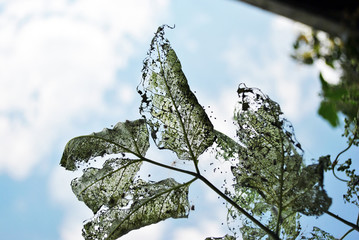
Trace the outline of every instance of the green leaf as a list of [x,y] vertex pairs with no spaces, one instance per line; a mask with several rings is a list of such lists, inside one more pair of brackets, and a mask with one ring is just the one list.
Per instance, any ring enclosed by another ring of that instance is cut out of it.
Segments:
[[[235,188],[237,201],[265,221],[270,229],[284,237],[294,237],[298,235],[299,226],[297,222],[299,212],[306,215],[320,215],[329,208],[331,201],[322,187],[322,172],[318,163],[306,167],[303,162],[301,144],[296,140],[293,127],[282,115],[279,105],[264,94],[258,89],[250,88],[240,85],[238,90],[239,102],[235,112],[235,120],[238,127],[237,136],[239,141],[244,147],[239,148],[239,162],[236,167],[231,167],[236,180]],[[242,233],[249,234],[259,234],[262,230],[249,224],[242,227]]]
[[319,77],[321,84],[323,93],[324,92],[325,92],[329,91],[331,86],[330,85],[324,78],[321,72],[320,71]]
[[223,237],[209,237],[204,240],[235,240],[237,239],[233,236],[227,234]]
[[129,153],[139,156],[144,156],[149,147],[149,137],[145,121],[142,119],[139,120],[122,122],[116,124],[113,129],[106,128],[100,132],[74,138],[68,142],[65,148],[60,164],[68,170],[73,170],[92,160],[96,157],[103,156],[106,154]]
[[95,214],[101,207],[106,206],[109,208],[116,205],[122,206],[126,206],[129,201],[126,196],[134,182],[134,178],[142,165],[143,161],[117,158],[115,159],[110,159],[105,162],[102,169],[93,168],[89,168],[85,170],[83,175],[79,178],[74,179],[71,183],[72,189],[74,193],[80,201],[83,201]]
[[[116,239],[132,230],[137,229],[170,218],[182,218],[188,216],[190,206],[188,200],[188,187],[193,180],[187,183],[181,184],[170,178],[159,182],[146,182],[136,177],[144,159],[144,155],[149,147],[149,138],[145,120],[141,120],[121,122],[115,125],[113,129],[105,129],[100,132],[85,136],[78,137],[70,140],[66,147],[60,164],[68,170],[73,170],[87,162],[82,176],[73,180],[71,184],[73,191],[79,200],[84,202],[96,215],[84,225],[83,236],[87,239]],[[101,169],[90,166],[93,160],[106,154],[111,158],[106,160]],[[124,153],[131,153],[134,159],[126,158]]]
[[138,87],[138,91],[142,98],[142,102],[140,108],[140,112],[145,115],[151,128],[151,135],[159,149],[169,149],[175,152],[179,159],[188,160],[197,160],[198,156],[204,152],[214,141],[213,126],[205,112],[190,89],[186,78],[182,70],[180,62],[170,44],[168,40],[164,38],[164,26],[161,26],[152,41],[150,50],[148,56],[144,62],[142,84]]
[[320,105],[319,109],[318,110],[318,114],[328,121],[331,125],[333,127],[335,127],[339,125],[339,119],[336,108],[336,103],[331,101],[327,101],[323,100]]
[[216,138],[217,149],[216,150],[216,158],[220,157],[226,160],[231,160],[238,159],[238,154],[240,150],[241,146],[235,141],[231,138],[224,134],[216,130],[214,130],[214,131]]
[[180,184],[171,178],[154,183],[152,182],[148,183],[141,180],[135,181],[127,190],[123,195],[128,200],[128,205],[119,204],[112,206],[105,206],[101,208],[91,220],[85,223],[83,231],[83,235],[85,239],[103,239],[110,240],[118,238],[133,230],[156,223],[169,218],[183,218],[188,216],[190,207],[188,199],[188,189],[189,183]]

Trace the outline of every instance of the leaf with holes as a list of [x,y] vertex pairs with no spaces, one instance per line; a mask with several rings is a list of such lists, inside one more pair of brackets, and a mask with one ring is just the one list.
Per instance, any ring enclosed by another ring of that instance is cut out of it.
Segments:
[[97,157],[103,156],[107,154],[131,153],[139,157],[145,155],[149,147],[149,138],[146,123],[142,118],[138,120],[132,121],[120,122],[111,129],[106,128],[100,132],[74,138],[69,141],[66,146],[61,160],[60,165],[64,167],[68,170],[74,170],[86,164],[91,164],[92,160]]
[[127,204],[119,204],[102,206],[91,220],[87,221],[84,226],[83,235],[86,239],[104,239],[109,240],[116,239],[124,235],[130,231],[170,218],[183,218],[188,216],[190,207],[188,199],[188,187],[191,182],[180,184],[171,178],[154,183],[150,183],[139,180],[130,185],[126,192],[123,192],[123,197],[127,200]]
[[[299,234],[298,213],[319,216],[331,206],[331,200],[327,195],[322,185],[323,170],[319,164],[304,166],[301,146],[295,137],[292,125],[283,117],[279,105],[264,94],[258,89],[250,88],[240,85],[238,91],[239,101],[235,111],[235,121],[238,128],[237,135],[239,143],[237,148],[239,159],[237,165],[232,167],[232,172],[235,177],[235,193],[233,197],[244,208],[260,218],[271,230],[285,238],[295,237]],[[265,236],[264,232],[249,221],[245,221],[241,230],[244,236]],[[232,211],[232,215],[238,214]]]
[[223,237],[209,237],[204,240],[236,240],[236,238],[232,236],[227,234],[228,235],[226,235]]
[[[72,139],[66,146],[61,162],[62,166],[69,170],[74,170],[79,167],[84,167],[84,171],[82,176],[73,180],[71,184],[73,191],[79,200],[84,202],[93,212],[95,216],[85,224],[83,231],[84,239],[115,239],[133,230],[170,218],[180,218],[187,217],[190,207],[188,200],[188,187],[192,181],[181,185],[171,178],[156,183],[152,182],[146,182],[136,177],[149,147],[149,134],[144,120],[119,122],[113,129],[105,129],[100,132]],[[97,157],[108,157],[101,168],[93,167]],[[125,153],[130,153],[131,158],[125,157]]]
[[180,62],[170,44],[168,40],[164,38],[164,26],[161,26],[152,41],[150,50],[148,56],[144,62],[142,83],[139,85],[138,90],[142,98],[140,110],[146,117],[151,128],[151,134],[157,146],[161,149],[169,149],[175,152],[180,159],[187,160],[197,160],[198,156],[204,152],[214,141],[213,127],[207,115],[195,96],[190,89],[186,77],[182,71]]

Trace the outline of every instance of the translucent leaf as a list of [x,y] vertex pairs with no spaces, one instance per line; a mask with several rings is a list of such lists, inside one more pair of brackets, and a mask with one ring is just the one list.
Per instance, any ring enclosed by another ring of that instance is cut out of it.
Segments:
[[138,119],[140,120],[121,122],[116,124],[113,129],[105,128],[103,131],[89,135],[74,138],[68,142],[65,148],[60,164],[68,170],[74,170],[95,157],[102,156],[105,154],[110,154],[123,153],[125,152],[134,154],[138,156],[144,156],[149,147],[149,138],[146,124],[143,119]]
[[216,136],[216,140],[217,147],[216,152],[217,150],[216,158],[220,157],[224,159],[225,160],[238,159],[238,153],[240,152],[240,148],[242,148],[243,147],[231,138],[224,134],[216,130],[214,130],[214,132]]
[[213,127],[208,117],[203,109],[190,89],[185,76],[182,71],[180,62],[170,44],[168,40],[164,38],[164,26],[161,26],[152,41],[150,50],[147,57],[144,62],[142,84],[138,87],[138,91],[142,98],[140,109],[141,113],[146,115],[148,122],[151,127],[151,135],[159,149],[169,149],[175,152],[180,159],[189,160],[194,160],[208,148],[214,141]]
[[[107,159],[101,168],[85,166],[82,176],[73,180],[71,184],[73,191],[79,200],[84,202],[95,214],[93,218],[85,223],[83,233],[84,239],[116,239],[132,230],[137,229],[170,218],[182,218],[188,216],[190,206],[188,200],[188,187],[193,180],[187,183],[180,184],[171,178],[158,182],[146,182],[136,177],[142,164],[143,158],[149,146],[149,134],[144,120],[119,122],[113,129],[105,129],[100,132],[85,136],[78,137],[70,140],[66,147],[60,164],[70,171],[98,156],[118,154],[111,158]],[[124,153],[131,153],[135,159],[126,158]]]
[[106,161],[102,169],[92,168],[86,169],[81,177],[73,180],[71,184],[73,191],[79,200],[82,201],[95,213],[103,206],[107,206],[109,208],[115,205],[124,206],[128,204],[129,200],[126,198],[132,184],[135,176],[139,170],[142,163],[142,161],[116,158],[117,159],[110,159]]
[[233,236],[231,236],[227,234],[228,235],[226,235],[223,237],[209,237],[204,240],[235,240],[237,239]]
[[[292,125],[282,115],[279,105],[259,90],[241,85],[238,90],[239,102],[235,112],[235,120],[238,127],[237,136],[241,146],[239,150],[239,162],[236,167],[231,167],[236,181],[236,197],[238,202],[263,220],[272,231],[287,237],[293,237],[298,235],[298,212],[308,215],[320,215],[330,207],[331,201],[323,188],[323,169],[318,163],[306,167],[303,162],[301,144],[296,140]],[[245,225],[242,229],[242,233],[261,234],[262,230],[253,225]]]
[[83,231],[83,236],[87,239],[105,239],[107,240],[116,239],[124,235],[130,231],[136,229],[170,218],[180,218],[187,217],[189,212],[190,207],[188,199],[188,184],[179,184],[171,178],[155,183],[147,183],[140,180],[136,181],[125,194],[129,200],[128,206],[116,205],[109,207],[102,207],[93,218],[85,224]]

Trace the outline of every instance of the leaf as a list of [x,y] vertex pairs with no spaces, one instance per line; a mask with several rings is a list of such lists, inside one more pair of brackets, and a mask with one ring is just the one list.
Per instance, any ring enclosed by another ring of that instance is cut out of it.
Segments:
[[127,194],[133,184],[134,179],[142,164],[142,160],[134,160],[117,158],[115,159],[110,159],[106,161],[102,169],[93,168],[89,168],[85,170],[83,175],[79,178],[74,179],[71,183],[72,189],[74,193],[80,201],[83,201],[95,214],[102,206],[106,206],[109,208],[116,205],[122,206],[126,206],[129,202]]
[[[72,139],[66,146],[61,162],[62,166],[69,170],[73,170],[87,162],[82,176],[73,180],[71,184],[73,191],[79,200],[84,202],[96,215],[84,225],[83,236],[87,239],[116,239],[132,230],[137,229],[170,218],[182,218],[188,216],[190,206],[188,200],[188,187],[193,180],[187,183],[181,184],[170,178],[159,182],[147,182],[136,177],[149,147],[149,138],[145,120],[141,120],[121,122],[115,125],[113,129],[106,129],[97,133]],[[90,161],[107,153],[110,158],[106,160],[101,169],[90,166]],[[133,154],[133,159],[126,158],[124,152]]]
[[[237,134],[238,140],[244,147],[239,148],[239,162],[236,167],[231,167],[236,180],[235,188],[237,201],[265,221],[271,230],[286,237],[293,237],[298,235],[298,212],[307,215],[320,215],[329,208],[331,201],[322,187],[323,173],[319,165],[315,164],[306,167],[303,162],[301,144],[296,140],[293,127],[282,115],[279,105],[257,89],[240,85],[238,90],[239,102],[235,112],[235,120],[238,127]],[[246,225],[241,229],[247,234],[258,234],[263,230],[251,225]],[[248,196],[251,196],[251,201],[247,200]]]
[[110,207],[106,206],[101,208],[91,220],[85,223],[83,231],[83,236],[87,239],[104,239],[109,240],[116,239],[124,235],[130,231],[170,218],[180,218],[187,217],[189,212],[190,207],[188,199],[188,183],[183,184],[179,184],[171,178],[155,183],[147,183],[141,180],[136,181],[128,190],[125,195],[129,202],[127,206],[119,204]]
[[190,89],[186,77],[182,71],[180,62],[170,44],[168,40],[164,38],[164,26],[161,26],[152,41],[150,50],[147,57],[144,62],[142,84],[137,88],[142,98],[140,112],[145,115],[151,128],[151,135],[159,149],[169,149],[175,152],[179,159],[188,160],[195,160],[214,142],[213,126],[210,121],[204,110]]
[[223,237],[209,237],[204,240],[235,240],[237,239],[233,236],[227,234]]
[[335,127],[339,125],[339,119],[337,111],[335,102],[327,101],[323,100],[320,105],[319,109],[318,110],[318,114],[328,121],[331,125],[333,127]]
[[113,129],[106,128],[100,132],[74,138],[68,142],[65,148],[60,164],[68,170],[72,170],[73,171],[96,157],[103,156],[105,154],[128,153],[134,154],[138,156],[144,156],[149,147],[149,140],[148,133],[145,121],[142,119],[139,120],[122,122],[116,124]]
[[216,130],[214,130],[215,136],[216,136],[216,140],[215,141],[217,145],[216,152],[216,158],[222,157],[223,159],[228,160],[233,159],[231,160],[238,159],[238,153],[240,150],[241,146],[235,141],[231,138],[224,134]]

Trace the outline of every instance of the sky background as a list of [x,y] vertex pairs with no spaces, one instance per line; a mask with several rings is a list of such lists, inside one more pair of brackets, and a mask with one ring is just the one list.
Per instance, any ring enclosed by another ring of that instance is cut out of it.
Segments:
[[[335,82],[337,74],[325,69],[322,63],[309,67],[295,63],[290,57],[293,42],[300,30],[307,30],[305,26],[236,1],[226,0],[134,0],[128,1],[109,0],[0,0],[0,213],[0,238],[6,240],[81,240],[82,222],[93,215],[83,203],[78,201],[70,188],[70,182],[76,175],[58,166],[66,142],[76,136],[98,131],[122,121],[139,119],[138,107],[141,100],[135,89],[141,79],[142,62],[145,57],[152,37],[158,26],[163,24],[176,25],[175,30],[167,30],[166,34],[180,59],[191,89],[196,92],[199,101],[202,105],[210,107],[216,117],[213,121],[215,128],[234,137],[234,128],[229,124],[235,103],[237,85],[242,82],[259,88],[280,104],[287,118],[293,123],[297,137],[306,152],[305,156],[308,161],[327,154],[334,156],[345,148],[345,139],[340,138],[341,130],[332,128],[317,115],[320,88],[317,69],[323,70],[326,78]],[[190,190],[190,202],[197,207],[186,220],[169,220],[130,233],[122,239],[145,239],[149,240],[174,239],[203,239],[209,236],[222,236],[228,232],[226,225],[226,209],[219,198],[198,182]],[[343,187],[327,173],[325,184],[334,201],[330,210],[355,223],[358,209],[342,202]],[[340,237],[350,228],[326,216],[306,220],[303,229],[310,231],[313,224]],[[149,155],[168,163],[169,159],[155,150],[151,150]],[[172,177],[171,172],[148,169],[161,177]],[[343,157],[349,157],[359,153],[357,148]],[[351,233],[346,239],[359,239],[359,235]],[[208,156],[203,156],[203,168],[210,160]],[[213,175],[214,181],[219,183],[221,176]],[[353,160],[354,166],[358,168],[358,161]]]

